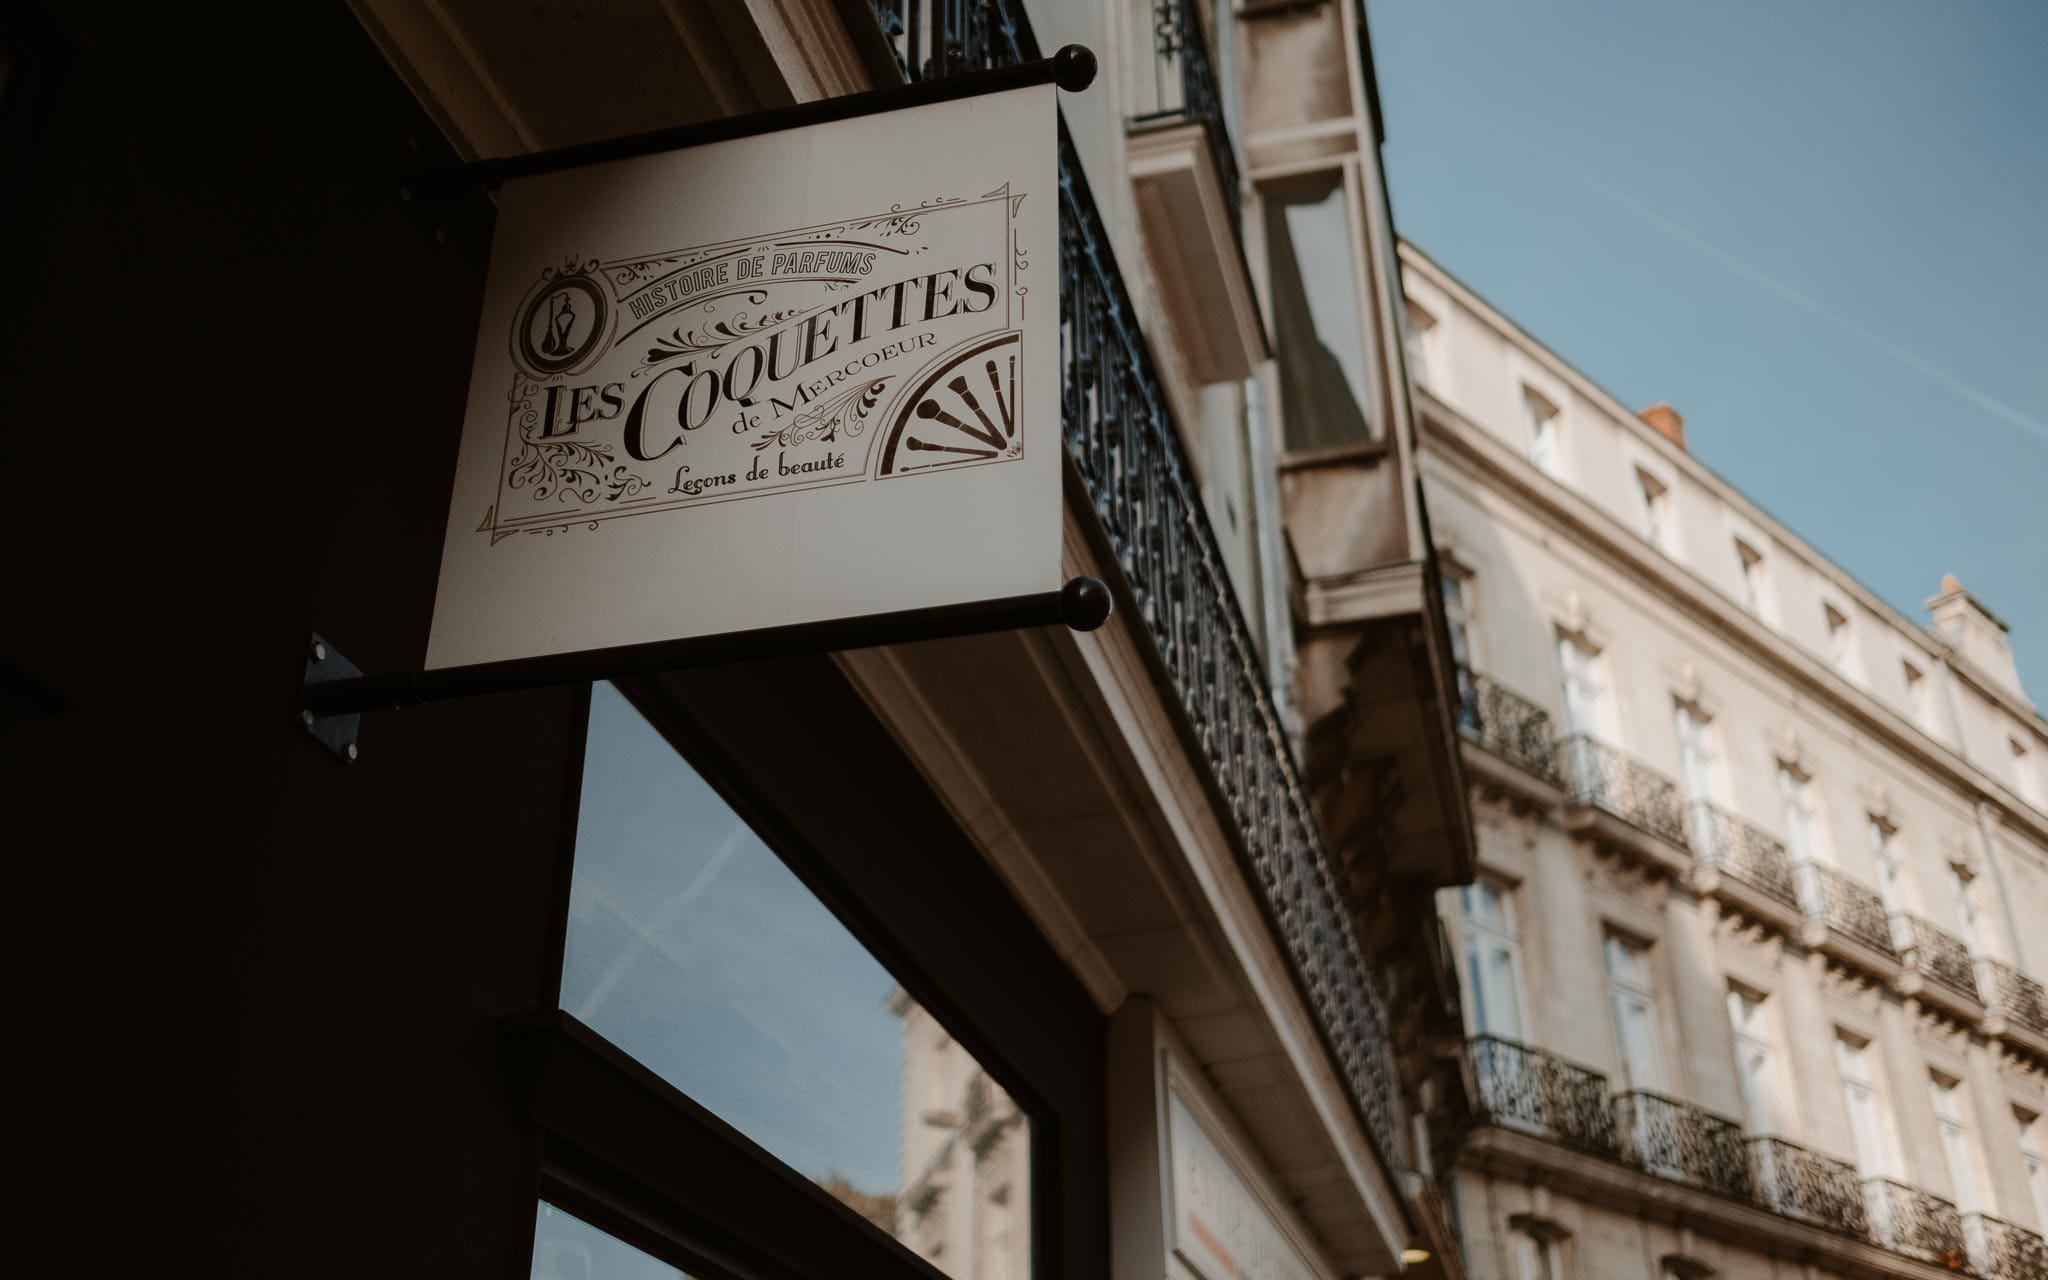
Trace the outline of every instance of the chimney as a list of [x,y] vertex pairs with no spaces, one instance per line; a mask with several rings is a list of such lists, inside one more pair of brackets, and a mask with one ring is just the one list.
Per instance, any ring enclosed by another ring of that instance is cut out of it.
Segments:
[[1934,633],[1955,649],[1959,655],[1991,680],[2024,699],[2008,634],[2008,626],[1963,586],[1952,573],[1942,578],[1941,593],[1927,602],[1932,615]]
[[1659,402],[1640,411],[1639,417],[1668,440],[1682,450],[1687,449],[1683,417],[1668,402]]

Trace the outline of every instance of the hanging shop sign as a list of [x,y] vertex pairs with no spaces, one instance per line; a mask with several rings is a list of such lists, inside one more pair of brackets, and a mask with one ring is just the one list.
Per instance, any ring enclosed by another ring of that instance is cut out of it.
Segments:
[[1299,1228],[1283,1218],[1271,1196],[1253,1189],[1259,1175],[1243,1168],[1233,1140],[1207,1126],[1196,1110],[1209,1111],[1206,1105],[1190,1093],[1180,1071],[1168,1071],[1167,1108],[1171,1168],[1173,1247],[1176,1258],[1204,1280],[1327,1280],[1329,1273],[1300,1242]]
[[503,183],[426,662],[436,669],[960,605],[1056,591],[1060,583],[1061,470],[1055,86],[1048,82],[518,177]]

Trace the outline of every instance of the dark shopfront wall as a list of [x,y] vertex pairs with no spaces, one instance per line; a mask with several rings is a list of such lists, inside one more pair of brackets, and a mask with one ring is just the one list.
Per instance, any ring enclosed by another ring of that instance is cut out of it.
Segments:
[[[319,626],[369,670],[416,665],[422,650],[488,240],[482,207],[445,210],[446,244],[394,199],[410,136],[438,146],[415,104],[341,4],[241,5],[231,19],[187,6],[47,6],[49,19],[0,0],[17,65],[0,125],[0,359],[15,541],[0,646],[8,683],[0,759],[8,799],[6,1146],[9,1208],[0,1274],[522,1275],[527,1260],[538,1136],[522,1118],[500,1033],[505,1019],[554,1007],[553,945],[585,695],[569,689],[469,700],[367,720],[360,765],[345,768],[289,725],[305,632]],[[1016,1028],[981,1048],[1081,1103],[1059,1164],[1099,1189],[1099,1022],[1035,937],[1015,936],[1029,961],[976,974],[964,999],[977,1006],[1010,999],[1082,1031],[1052,1055]],[[792,693],[729,711],[759,731],[805,732],[821,713]],[[1062,1262],[1103,1257],[1099,1219],[1067,1232]],[[788,689],[845,693],[827,664],[795,665]],[[22,674],[63,701],[61,710],[20,715]],[[953,858],[960,891],[1000,896],[991,874]],[[895,905],[849,889],[835,906],[889,912]],[[905,865],[959,853],[926,842]]]

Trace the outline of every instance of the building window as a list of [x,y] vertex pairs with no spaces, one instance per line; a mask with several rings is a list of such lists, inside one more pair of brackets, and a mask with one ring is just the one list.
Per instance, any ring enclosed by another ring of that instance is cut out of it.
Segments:
[[1896,828],[1888,819],[1876,814],[1867,815],[1866,827],[1869,846],[1877,876],[1879,893],[1887,913],[1895,916],[1907,909],[1908,903],[1905,887],[1905,870],[1896,839]]
[[1744,605],[1753,615],[1768,623],[1775,622],[1775,606],[1771,595],[1768,571],[1764,553],[1739,536],[1734,541]]
[[[593,686],[560,991],[560,1007],[782,1162],[928,1259],[941,1234],[906,1191],[927,1184],[942,1165],[965,1196],[979,1197],[985,1177],[1020,1198],[1010,1211],[1026,1215],[1030,1122],[981,1066],[896,979],[622,692],[608,683]],[[1004,1238],[1024,1248],[1030,1233],[1021,1229]],[[956,1150],[976,1153],[963,1172]]]
[[1920,728],[1932,731],[1928,685],[1924,672],[1911,661],[1901,660],[1902,674],[1909,715]]
[[1461,727],[1475,731],[1480,729],[1476,692],[1472,671],[1471,631],[1473,594],[1471,575],[1447,564],[1441,568],[1440,581],[1452,654],[1455,663],[1460,703],[1459,720]]
[[1426,310],[1412,301],[1407,301],[1404,306],[1404,351],[1411,381],[1422,386],[1435,387],[1430,370],[1430,348],[1434,345],[1438,321]]
[[1483,880],[1459,889],[1465,937],[1464,955],[1470,1029],[1474,1035],[1493,1035],[1519,1041],[1527,1038],[1519,966],[1519,945],[1512,890],[1495,882]]
[[1668,554],[1671,552],[1670,505],[1669,487],[1645,469],[1637,468],[1635,473],[1640,506],[1640,531],[1646,542],[1653,547]]
[[1623,1090],[1664,1088],[1656,996],[1649,945],[1610,931],[1603,941],[1611,1014],[1615,1029]]
[[1966,1100],[1962,1096],[1960,1081],[1937,1072],[1930,1075],[1930,1084],[1942,1151],[1957,1208],[1967,1214],[1980,1208],[1980,1181],[1969,1137]]
[[1726,777],[1712,720],[1689,704],[1679,701],[1675,706],[1674,719],[1679,752],[1681,786],[1688,801],[1689,832],[1696,852],[1703,854],[1712,849],[1715,836],[1714,817],[1708,806],[1723,803],[1726,791]]
[[1823,603],[1823,611],[1826,634],[1826,656],[1829,663],[1836,671],[1851,678],[1856,678],[1859,673],[1854,647],[1850,619],[1846,612],[1831,604]]
[[1952,863],[1948,867],[1949,884],[1958,933],[1972,953],[1980,953],[1982,949],[1979,938],[1974,879],[1965,867]]
[[1530,1223],[1516,1228],[1513,1234],[1516,1280],[1568,1280],[1564,1257],[1568,1239],[1563,1232],[1547,1223]]
[[2048,1160],[2044,1160],[2041,1117],[2037,1114],[2015,1107],[2014,1115],[2021,1166],[2034,1214],[2034,1225],[2037,1231],[2048,1230]]
[[1737,1077],[1749,1132],[1760,1135],[1782,1134],[1773,1037],[1769,1025],[1769,1012],[1765,998],[1731,988],[1727,994],[1727,1003],[1737,1062]]
[[1353,263],[1354,236],[1344,174],[1334,171],[1267,184],[1261,188],[1267,236],[1270,296],[1287,448],[1310,449],[1361,443],[1373,438],[1367,408],[1373,401],[1366,361],[1365,329]]
[[1525,387],[1522,394],[1523,431],[1526,454],[1530,461],[1546,474],[1557,476],[1561,474],[1561,458],[1559,436],[1560,409],[1538,393]]
[[1811,780],[1791,766],[1780,763],[1777,774],[1788,851],[1795,861],[1812,860],[1828,863],[1831,859]]
[[2027,744],[2016,738],[2010,738],[2009,743],[2016,789],[2022,798],[2038,810],[2048,810],[2048,796],[2044,796],[2044,787],[2039,766]]
[[1611,743],[1618,738],[1618,719],[1607,675],[1607,666],[1604,656],[1576,636],[1563,635],[1558,642],[1565,725],[1568,733],[1589,735]]
[[686,1274],[544,1200],[538,1206],[530,1274],[533,1280],[688,1280]]
[[1836,1061],[1848,1116],[1858,1172],[1865,1178],[1889,1177],[1893,1166],[1893,1143],[1889,1126],[1890,1118],[1884,1104],[1879,1081],[1874,1072],[1868,1040],[1838,1031],[1835,1043]]

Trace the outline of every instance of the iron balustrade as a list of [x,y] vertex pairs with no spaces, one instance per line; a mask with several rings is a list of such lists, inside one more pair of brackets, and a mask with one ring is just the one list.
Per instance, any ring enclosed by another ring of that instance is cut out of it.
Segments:
[[1191,123],[1202,125],[1234,227],[1242,234],[1241,181],[1239,167],[1225,118],[1223,95],[1199,5],[1192,0],[1151,0],[1153,101],[1150,109],[1134,115],[1130,121],[1136,128]]
[[1886,909],[1880,896],[1876,891],[1827,866],[1808,860],[1795,865],[1802,907],[1808,919],[1854,939],[1887,956],[1896,957]]
[[1903,957],[1922,974],[1973,1000],[1979,999],[1975,978],[1975,962],[1965,942],[1921,917],[1905,913],[1895,913],[1892,918],[1894,940]]
[[1605,1076],[1594,1070],[1508,1039],[1491,1035],[1472,1038],[1468,1046],[1474,1078],[1473,1094],[1480,1119],[1493,1124],[1542,1133],[1579,1148],[1612,1156],[1620,1154]]
[[1708,802],[1695,802],[1689,809],[1688,829],[1691,846],[1698,860],[1739,878],[1773,898],[1795,908],[1800,905],[1791,861],[1783,844],[1758,827]]
[[1971,1270],[1989,1280],[2041,1280],[2048,1275],[2048,1242],[2038,1233],[1981,1213],[1970,1213],[1963,1218],[1965,1244]]
[[1895,1180],[1874,1177],[1863,1182],[1872,1238],[1893,1251],[1957,1270],[1965,1269],[1967,1259],[1962,1218],[1952,1203]]
[[918,82],[1027,61],[1038,56],[1020,7],[1007,0],[866,0],[904,80]]
[[1979,989],[1990,1013],[2048,1038],[2048,987],[2010,965],[1990,958],[1979,960]]
[[[1207,766],[1215,797],[1233,822],[1247,868],[1370,1139],[1388,1169],[1400,1169],[1390,1025],[1264,675],[1265,669],[1240,610],[1160,378],[1064,120],[1059,128],[1061,418],[1072,480],[1087,494],[1104,545],[1121,570],[1140,644],[1147,645],[1184,736]],[[1039,46],[1015,0],[870,0],[882,39],[905,79],[928,79],[1037,58]]]
[[1683,796],[1676,784],[1626,753],[1583,733],[1565,738],[1560,749],[1566,786],[1575,804],[1595,806],[1679,847],[1688,847]]
[[1775,1137],[1756,1137],[1747,1139],[1755,1203],[1782,1215],[1800,1218],[1861,1238],[1868,1237],[1869,1226],[1863,1190],[1855,1167]]
[[1482,746],[1547,782],[1560,783],[1556,745],[1549,712],[1483,673],[1461,666],[1458,673],[1460,729]]
[[1623,1141],[1625,1157],[1642,1168],[1668,1178],[1689,1182],[1737,1199],[1752,1199],[1749,1155],[1739,1123],[1654,1091],[1637,1089],[1614,1096],[1615,1123]]

